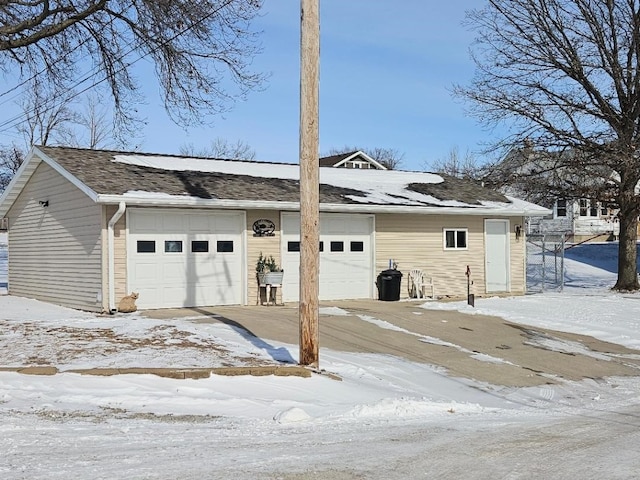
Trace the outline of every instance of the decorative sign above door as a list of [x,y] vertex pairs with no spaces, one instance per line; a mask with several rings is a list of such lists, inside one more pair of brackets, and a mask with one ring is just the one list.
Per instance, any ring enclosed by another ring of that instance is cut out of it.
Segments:
[[274,236],[275,226],[274,222],[268,219],[259,219],[254,222],[252,227],[254,234],[254,236],[259,237],[270,236]]

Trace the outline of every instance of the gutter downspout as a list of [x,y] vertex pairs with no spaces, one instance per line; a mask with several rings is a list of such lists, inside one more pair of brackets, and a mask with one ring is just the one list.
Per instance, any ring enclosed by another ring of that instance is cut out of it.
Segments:
[[109,313],[113,314],[117,311],[115,303],[115,253],[114,226],[124,213],[126,208],[125,202],[121,201],[118,206],[118,209],[108,223],[108,279],[109,301]]

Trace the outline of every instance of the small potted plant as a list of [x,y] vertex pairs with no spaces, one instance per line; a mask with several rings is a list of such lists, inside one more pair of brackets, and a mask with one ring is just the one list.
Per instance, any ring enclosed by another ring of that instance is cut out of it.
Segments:
[[284,270],[278,266],[273,256],[264,256],[261,251],[259,257],[256,263],[256,270],[258,277],[259,283],[263,285],[266,284],[282,284]]

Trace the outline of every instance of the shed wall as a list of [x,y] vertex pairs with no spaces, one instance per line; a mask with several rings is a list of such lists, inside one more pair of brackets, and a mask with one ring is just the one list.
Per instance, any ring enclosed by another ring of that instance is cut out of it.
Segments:
[[[94,203],[82,192],[48,165],[40,163],[9,211],[9,294],[28,297],[73,308],[92,311],[102,311],[101,238],[101,208]],[[49,201],[48,207],[40,206],[39,201]]]
[[[427,276],[433,277],[436,294],[441,297],[467,297],[467,287],[466,266],[470,266],[472,283],[471,292],[477,295],[486,295],[485,278],[485,245],[484,222],[487,217],[477,216],[415,215],[378,214],[376,218],[376,273],[389,268],[390,258],[398,264],[398,268],[403,274],[401,286],[401,297],[408,297],[407,272],[414,268],[421,268]],[[511,293],[525,293],[524,236],[516,241],[512,226],[516,223],[522,224],[522,218],[512,219],[509,236]],[[443,232],[445,228],[468,229],[468,247],[464,250],[444,250]],[[502,217],[490,217],[498,219]]]

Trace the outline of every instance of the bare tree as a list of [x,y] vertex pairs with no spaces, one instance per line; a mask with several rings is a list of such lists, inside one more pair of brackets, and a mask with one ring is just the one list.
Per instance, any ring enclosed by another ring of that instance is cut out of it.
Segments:
[[540,149],[554,154],[530,159],[535,163],[522,174],[539,178],[558,168],[564,169],[566,194],[579,196],[587,187],[594,191],[608,190],[619,206],[620,232],[617,290],[636,290],[640,288],[636,268],[637,253],[636,248],[638,219],[640,203],[636,190],[640,175],[640,0],[487,0],[486,7],[468,13],[468,20],[478,33],[472,55],[477,67],[476,76],[469,87],[455,86],[455,93],[469,100],[472,112],[486,125],[508,124],[512,134],[499,146],[507,147],[520,146],[527,137]]
[[[72,92],[53,90],[49,90],[47,86],[36,79],[30,83],[30,87],[20,103],[20,107],[24,114],[26,120],[19,124],[16,129],[23,137],[27,148],[33,145],[49,145],[54,138],[68,136],[71,131],[71,125],[77,121],[78,117],[71,107],[74,96]],[[46,100],[50,98],[58,99],[54,105],[49,105]]]
[[365,148],[346,146],[342,148],[331,148],[326,156],[337,155],[357,151],[361,151],[365,153],[370,157],[390,170],[398,169],[401,165],[404,155],[404,154],[395,149],[375,147],[376,148]]
[[[80,103],[72,92],[47,92],[47,85],[34,81],[20,103],[20,107],[25,117],[25,121],[19,124],[16,129],[22,136],[24,140],[24,149],[15,144],[9,145],[0,145],[0,191],[6,187],[26,156],[25,152],[34,145],[43,145],[62,144],[79,147],[90,148],[106,148],[114,141],[107,117],[107,112],[101,107],[96,97],[89,97],[85,105],[86,109],[82,114],[74,111],[75,104]],[[52,108],[47,102],[48,98],[56,98],[56,103]]]
[[[104,81],[108,84],[118,120],[127,121],[137,117],[133,101],[137,99],[138,89],[134,73],[135,64],[143,58],[151,60],[164,98],[165,108],[172,119],[182,125],[200,122],[208,115],[226,111],[237,97],[241,97],[261,83],[264,77],[250,71],[251,58],[259,51],[256,33],[250,29],[250,24],[261,8],[262,0],[58,0],[54,2],[47,0],[9,0],[0,2],[0,69],[6,72],[19,71],[22,79],[37,78],[48,81],[59,89],[68,89],[83,93],[79,88],[88,89]],[[88,74],[83,70],[92,64],[94,68]]]
[[235,143],[231,143],[227,140],[219,137],[210,142],[209,147],[197,148],[192,144],[184,144],[180,146],[180,155],[211,158],[228,159],[255,160],[256,154],[249,144],[241,140],[237,140]]
[[23,162],[26,154],[17,146],[14,144],[10,146],[0,146],[0,193],[2,193],[5,189]]
[[[116,131],[106,106],[100,102],[96,95],[90,94],[83,99],[81,110],[77,113],[73,119],[74,127],[67,128],[58,134],[57,140],[62,144],[74,147],[79,147],[93,149],[103,149],[112,147],[115,144],[129,144],[123,141],[121,135]],[[137,132],[130,132],[126,139],[131,142],[131,137],[135,136]]]
[[441,173],[464,179],[477,180],[482,180],[485,174],[485,166],[481,164],[479,160],[472,153],[467,150],[464,155],[460,154],[458,147],[453,147],[449,152],[448,156],[437,160],[428,165],[425,165],[426,169],[437,173]]

